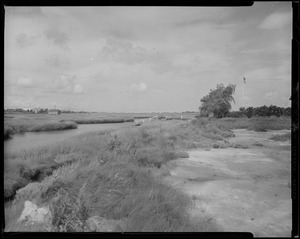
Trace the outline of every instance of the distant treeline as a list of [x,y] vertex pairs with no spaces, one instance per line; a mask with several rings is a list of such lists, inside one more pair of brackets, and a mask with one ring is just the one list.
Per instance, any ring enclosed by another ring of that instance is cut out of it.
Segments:
[[186,111],[181,113],[194,113],[192,114],[196,113],[200,113],[197,111]]
[[285,107],[278,107],[274,105],[270,105],[269,107],[265,105],[264,106],[258,107],[250,107],[246,108],[242,107],[238,110],[240,111],[233,111],[226,114],[226,117],[238,118],[247,116],[246,117],[250,118],[253,116],[278,116],[276,117],[285,116],[291,116],[291,107],[283,108]]

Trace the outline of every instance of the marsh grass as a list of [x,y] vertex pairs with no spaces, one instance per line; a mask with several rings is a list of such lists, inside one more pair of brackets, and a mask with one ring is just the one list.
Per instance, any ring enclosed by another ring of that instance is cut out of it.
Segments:
[[33,126],[28,129],[28,132],[32,132],[47,131],[64,130],[71,129],[75,129],[77,128],[77,124],[74,122],[72,122],[68,121],[69,122],[50,123],[46,124],[42,124]]
[[24,124],[10,125],[6,125],[4,128],[4,139],[8,139],[11,135],[18,133],[31,132],[52,131],[74,129],[75,129],[79,126],[74,122],[69,121],[67,122],[63,122],[43,123],[39,123],[34,125],[30,124]]
[[274,135],[268,139],[271,139],[269,140],[280,141],[291,141],[291,132],[290,132],[283,134]]
[[166,184],[161,178],[169,174],[167,163],[178,158],[187,158],[186,149],[201,147],[205,148],[220,147],[229,147],[222,143],[228,138],[235,136],[231,130],[211,120],[204,120],[191,123],[184,121],[158,121],[144,124],[140,127],[101,131],[88,133],[74,137],[65,142],[31,150],[23,151],[8,155],[4,160],[5,200],[13,200],[14,204],[7,204],[6,211],[6,220],[10,231],[19,227],[14,224],[25,200],[33,201],[40,205],[49,205],[53,214],[52,231],[86,231],[85,222],[88,217],[97,215],[108,219],[121,220],[126,220],[125,231],[200,231],[217,230],[213,223],[205,221],[201,216],[197,220],[190,218],[188,210],[192,205],[191,199],[186,195]]
[[[166,163],[177,158],[187,158],[188,154],[184,150],[192,143],[199,143],[208,141],[212,144],[211,136],[207,137],[199,127],[182,121],[174,121],[170,122],[153,122],[137,128],[128,128],[87,133],[70,139],[62,143],[7,155],[4,162],[5,194],[5,200],[13,200],[14,204],[6,207],[6,219],[9,230],[15,230],[14,223],[25,200],[35,201],[38,205],[50,205],[53,214],[52,231],[86,231],[84,224],[87,218],[96,215],[109,219],[120,220],[126,219],[125,231],[195,231],[204,230],[215,225],[197,225],[194,219],[189,218],[188,209],[191,205],[191,201],[189,197],[162,182],[162,177],[169,174]],[[224,130],[207,132],[211,134],[227,136]]]
[[218,127],[225,128],[230,130],[235,129],[242,129],[253,130],[259,132],[265,132],[269,130],[274,130],[291,129],[291,118],[289,117],[284,116],[278,117],[270,116],[272,117],[264,117],[242,118],[230,118],[214,119],[210,119],[210,122],[217,126]]

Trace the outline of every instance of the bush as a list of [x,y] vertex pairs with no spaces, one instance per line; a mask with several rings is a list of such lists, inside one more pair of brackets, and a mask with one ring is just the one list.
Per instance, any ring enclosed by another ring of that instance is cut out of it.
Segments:
[[7,139],[9,139],[13,133],[14,133],[12,128],[9,126],[5,126],[4,129],[4,140]]
[[137,161],[139,165],[144,166],[154,166],[158,168],[160,168],[161,164],[165,163],[168,160],[164,159],[169,155],[164,155],[162,151],[158,148],[153,148],[153,147],[151,148],[143,148],[138,150],[136,154]]
[[189,154],[186,152],[177,152],[176,154],[176,158],[189,158]]

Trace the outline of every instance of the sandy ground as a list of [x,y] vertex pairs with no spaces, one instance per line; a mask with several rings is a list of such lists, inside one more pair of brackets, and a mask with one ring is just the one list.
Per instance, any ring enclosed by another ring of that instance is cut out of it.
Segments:
[[190,195],[195,203],[195,207],[191,210],[191,214],[195,216],[203,214],[208,215],[224,231],[231,232],[235,231],[242,232],[250,232],[257,237],[266,237],[291,236],[292,222],[291,179],[291,146],[289,142],[278,142],[267,139],[274,135],[289,132],[286,130],[263,132],[258,132],[243,130],[234,130],[236,137],[229,140],[229,142],[247,145],[247,149],[234,148],[220,149],[200,149],[189,151],[190,158],[186,159],[179,159],[172,162],[170,176],[164,178],[175,187],[179,187]]

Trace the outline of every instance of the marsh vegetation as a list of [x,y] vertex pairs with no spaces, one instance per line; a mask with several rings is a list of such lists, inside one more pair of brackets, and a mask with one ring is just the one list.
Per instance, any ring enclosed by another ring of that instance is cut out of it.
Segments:
[[[191,218],[187,212],[193,204],[191,198],[162,181],[164,177],[169,174],[168,162],[180,158],[189,158],[186,150],[196,148],[215,148],[238,147],[226,140],[234,136],[232,129],[242,128],[262,130],[255,125],[268,121],[262,128],[266,129],[288,129],[290,125],[290,118],[268,118],[251,119],[214,119],[202,118],[191,122],[174,120],[170,121],[156,121],[148,122],[139,127],[127,127],[120,129],[108,130],[86,133],[59,143],[43,147],[8,154],[4,160],[4,186],[6,231],[21,230],[29,230],[27,227],[17,222],[26,200],[34,201],[39,205],[50,205],[53,213],[52,226],[52,231],[58,231],[62,229],[66,231],[84,231],[84,224],[87,218],[96,215],[113,220],[126,220],[124,231],[218,231],[218,227],[212,222],[206,222],[206,216]],[[37,126],[34,130],[42,129]],[[43,231],[43,228],[34,229]],[[73,122],[68,124],[77,125]]]

